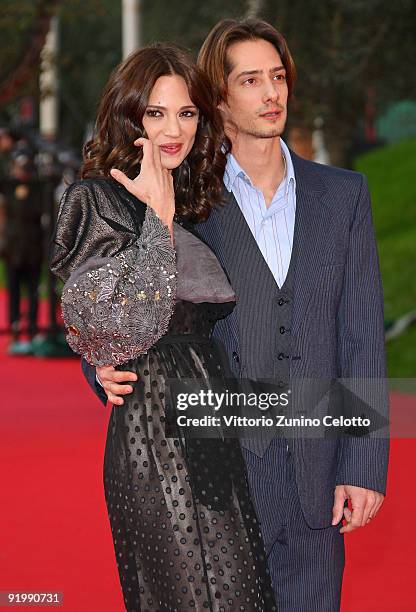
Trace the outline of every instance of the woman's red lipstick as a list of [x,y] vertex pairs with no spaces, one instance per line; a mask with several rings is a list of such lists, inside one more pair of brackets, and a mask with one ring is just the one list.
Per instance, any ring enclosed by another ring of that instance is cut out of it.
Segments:
[[169,155],[177,155],[180,151],[181,150],[183,145],[180,143],[165,143],[167,144],[160,145],[160,149],[165,153]]

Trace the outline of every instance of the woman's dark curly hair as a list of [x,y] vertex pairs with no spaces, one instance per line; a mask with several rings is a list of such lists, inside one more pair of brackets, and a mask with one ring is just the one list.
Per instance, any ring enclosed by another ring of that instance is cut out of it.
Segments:
[[190,98],[199,110],[199,119],[194,145],[187,157],[178,168],[173,171],[175,190],[175,205],[178,216],[195,222],[207,219],[213,205],[221,201],[223,180],[226,161],[225,155],[229,147],[228,140],[225,136],[219,112],[213,104],[213,93],[209,80],[193,61],[189,54],[178,46],[171,44],[158,43],[141,49],[133,53],[112,72],[99,104],[94,136],[84,147],[84,159],[81,171],[81,178],[109,177],[111,168],[121,169],[132,179],[139,173],[142,153],[133,143],[138,138],[145,135],[142,121],[152,89],[160,76],[175,75],[182,76],[188,87]]

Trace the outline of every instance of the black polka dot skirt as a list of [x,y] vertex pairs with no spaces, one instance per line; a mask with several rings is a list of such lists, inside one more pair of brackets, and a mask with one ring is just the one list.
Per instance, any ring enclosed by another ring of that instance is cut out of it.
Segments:
[[166,611],[259,612],[277,610],[269,575],[259,526],[249,494],[244,462],[238,440],[217,438],[184,440],[183,436],[168,437],[166,427],[166,379],[174,377],[197,377],[206,379],[221,376],[220,358],[211,342],[164,342],[151,349],[147,354],[125,364],[117,369],[132,370],[139,374],[133,393],[124,397],[124,406],[113,406],[109,422],[104,461],[104,479],[105,495],[119,574],[126,610],[130,612]]

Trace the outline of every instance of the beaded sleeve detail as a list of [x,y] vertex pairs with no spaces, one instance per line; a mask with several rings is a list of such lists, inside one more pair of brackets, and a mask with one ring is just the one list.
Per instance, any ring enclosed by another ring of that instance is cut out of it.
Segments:
[[168,229],[149,206],[146,211],[141,234],[131,247],[112,257],[92,257],[73,272],[65,284],[62,294],[62,311],[67,332],[67,342],[75,352],[81,354],[91,365],[119,365],[144,353],[166,333],[175,303],[177,274],[176,267],[176,256]]

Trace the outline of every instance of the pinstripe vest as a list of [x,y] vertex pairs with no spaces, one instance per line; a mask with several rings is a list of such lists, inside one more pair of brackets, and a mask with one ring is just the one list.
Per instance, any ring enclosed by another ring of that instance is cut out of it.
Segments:
[[[227,202],[218,214],[221,216],[226,211],[226,222],[217,223],[221,230],[221,248],[216,250],[216,254],[226,271],[236,295],[237,305],[233,312],[226,319],[217,322],[214,332],[215,338],[225,346],[235,376],[256,380],[261,379],[272,379],[282,385],[289,382],[291,346],[290,332],[293,307],[292,299],[296,250],[294,245],[289,269],[283,286],[279,288],[258,246],[232,193],[226,192]],[[274,434],[269,431],[260,429],[242,441],[243,446],[262,456],[266,450]],[[237,242],[234,236],[239,236]]]

